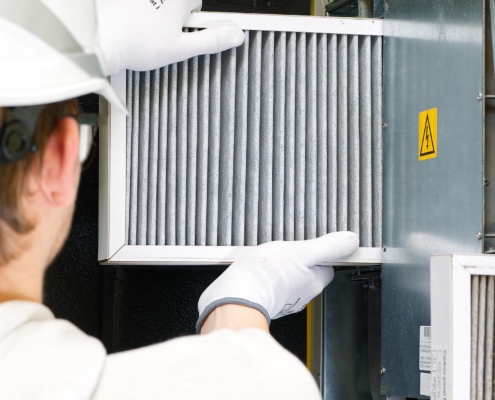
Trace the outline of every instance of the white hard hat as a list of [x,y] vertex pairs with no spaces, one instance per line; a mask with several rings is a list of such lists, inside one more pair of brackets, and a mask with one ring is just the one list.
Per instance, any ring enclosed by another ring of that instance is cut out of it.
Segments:
[[126,108],[105,78],[103,59],[98,39],[96,10],[93,0],[0,0],[0,107],[8,107],[27,106],[52,103],[73,98],[90,93],[97,93],[102,95],[111,103],[124,112]]

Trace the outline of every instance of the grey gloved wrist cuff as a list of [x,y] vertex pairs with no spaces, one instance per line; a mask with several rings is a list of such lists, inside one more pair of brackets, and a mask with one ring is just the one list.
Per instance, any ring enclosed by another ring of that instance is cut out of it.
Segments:
[[209,304],[204,310],[200,316],[197,322],[196,327],[196,333],[200,334],[202,326],[206,319],[213,310],[218,307],[222,305],[229,304],[233,304],[246,306],[257,310],[263,314],[267,320],[269,326],[271,322],[270,315],[264,307],[256,303],[241,298],[227,297],[215,301]]

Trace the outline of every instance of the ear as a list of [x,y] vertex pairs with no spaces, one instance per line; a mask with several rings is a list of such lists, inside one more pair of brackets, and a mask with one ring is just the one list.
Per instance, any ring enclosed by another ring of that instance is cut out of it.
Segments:
[[78,124],[74,118],[70,117],[66,117],[58,122],[47,142],[45,150],[43,155],[41,177],[41,189],[45,197],[51,205],[62,207],[68,206],[74,203],[77,195],[77,190],[79,181],[80,165],[78,158],[79,146],[79,129]]

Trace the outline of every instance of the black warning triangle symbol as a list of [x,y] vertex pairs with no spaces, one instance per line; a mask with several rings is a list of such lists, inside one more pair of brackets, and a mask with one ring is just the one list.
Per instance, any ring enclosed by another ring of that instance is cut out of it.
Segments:
[[428,115],[427,114],[424,128],[421,145],[420,157],[432,154],[435,154],[435,147],[434,143],[433,136],[431,129]]

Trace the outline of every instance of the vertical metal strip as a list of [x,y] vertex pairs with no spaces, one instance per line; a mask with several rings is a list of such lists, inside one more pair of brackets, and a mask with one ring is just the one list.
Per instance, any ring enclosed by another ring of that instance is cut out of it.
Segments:
[[317,227],[316,236],[322,236],[328,232],[327,226],[328,220],[327,208],[329,203],[328,198],[328,151],[328,113],[329,109],[328,100],[328,85],[329,78],[328,71],[328,53],[327,34],[319,34],[317,40],[317,68],[316,72],[317,96],[316,109],[317,125],[317,195],[316,193],[317,205]]
[[372,117],[371,98],[372,94],[371,81],[371,36],[364,36],[360,38],[359,55],[359,130],[360,161],[359,163],[360,169],[360,210],[359,214],[360,226],[360,246],[367,247],[372,247],[372,176],[373,172],[372,163],[372,145],[371,141],[372,131]]
[[187,149],[188,145],[187,141],[188,131],[187,125],[188,115],[188,69],[189,61],[188,60],[178,63],[178,84],[177,107],[177,179],[176,222],[176,245],[186,245],[186,234],[187,184]]
[[483,400],[483,391],[484,387],[483,383],[484,373],[484,365],[485,343],[486,312],[486,276],[482,275],[484,276],[480,276],[479,293],[478,325],[478,340],[477,363],[477,375],[476,380],[477,384],[476,391],[476,396],[477,400]]
[[237,48],[237,60],[236,101],[235,110],[236,114],[235,121],[234,150],[234,173],[232,229],[232,245],[237,246],[244,246],[245,227],[246,187],[247,124],[248,118],[248,91],[249,43],[249,32],[246,32],[244,44]]
[[130,224],[130,204],[131,182],[131,168],[132,146],[133,105],[133,75],[132,71],[126,70],[126,103],[128,114],[126,121],[126,209],[126,244],[129,244],[129,240],[130,232],[129,228]]
[[167,152],[166,209],[166,245],[176,245],[176,177],[177,171],[176,167],[177,147],[177,64],[173,64],[168,67],[169,71],[168,98],[168,119]]
[[479,275],[472,275],[471,286],[471,373],[470,396],[470,400],[476,400],[477,376],[477,356],[478,352],[477,349],[478,345],[479,303]]
[[276,33],[275,42],[274,71],[275,71],[274,82],[274,132],[273,145],[274,149],[273,162],[273,189],[272,216],[273,220],[272,233],[272,240],[284,240],[284,180],[285,158],[285,113],[286,91],[286,51],[287,45],[285,32]]
[[317,166],[318,160],[317,143],[318,139],[317,132],[317,85],[321,85],[321,82],[317,82],[317,34],[313,33],[307,34],[306,70],[306,132],[305,177],[305,239],[311,239],[316,237],[317,233]]
[[348,186],[349,190],[348,195],[348,229],[356,233],[361,237],[359,224],[360,218],[360,166],[359,162],[360,158],[359,125],[359,37],[355,35],[351,35],[349,40],[348,67],[349,78],[348,89],[348,113],[349,117],[348,124],[348,173]]
[[275,32],[264,32],[263,35],[261,73],[261,85],[263,89],[263,94],[261,97],[261,133],[260,146],[260,179],[258,227],[258,244],[268,242],[272,240],[272,228],[273,162],[273,129],[274,83],[274,44]]
[[160,87],[160,71],[158,70],[151,71],[150,82],[151,99],[150,104],[150,128],[148,162],[148,186],[147,219],[147,237],[146,244],[151,245],[156,245],[157,221],[157,200],[158,178],[158,152],[159,130],[159,109]]
[[[395,186],[400,186],[400,191],[406,185],[410,185],[410,181],[402,183],[402,178],[406,173],[406,167],[401,165],[402,163],[398,163],[397,167],[387,169],[387,181],[382,181],[383,184],[382,197],[383,204],[390,204],[399,207],[395,194]],[[386,99],[391,105],[401,100],[400,94],[404,93],[406,85],[400,77],[400,73],[396,68],[391,68],[388,72],[387,79],[391,82],[395,82],[398,87],[394,90],[389,91],[390,99]],[[398,135],[390,134],[389,130],[387,137],[387,147],[399,149],[403,143],[402,138]],[[403,46],[399,45],[397,41],[391,41],[389,51],[393,54],[397,54],[400,58],[406,55],[407,49]],[[388,232],[394,232],[398,228],[392,218],[388,218],[383,224],[382,229],[386,222]],[[409,206],[415,210],[409,209],[409,212],[413,212],[420,213],[420,206],[415,204],[420,201],[415,201]],[[374,122],[373,135],[373,151],[375,151],[376,141],[375,123]],[[395,109],[404,111],[407,105],[401,104]],[[405,202],[410,200],[401,198],[401,203],[400,207],[405,207]],[[373,66],[374,68],[375,54],[375,48],[372,48]],[[421,87],[426,88],[427,83],[421,82]],[[376,74],[377,73],[373,72],[373,83],[375,82]],[[374,200],[373,209],[375,213],[376,208],[376,203]],[[382,145],[385,145],[383,138],[386,135],[381,136]],[[376,157],[373,153],[373,159],[374,165]],[[373,108],[376,107],[375,98]],[[377,228],[374,223],[374,230]],[[373,109],[373,119],[375,117]],[[373,183],[375,189],[375,179]],[[384,242],[380,247],[386,244]],[[408,58],[411,55],[407,54]],[[386,200],[383,198],[387,196]],[[419,183],[419,177],[417,177]]]
[[160,89],[159,108],[160,112],[159,117],[159,130],[158,153],[158,160],[157,183],[158,187],[157,196],[157,232],[156,236],[157,240],[157,245],[165,245],[166,241],[166,205],[167,159],[167,135],[168,131],[167,127],[168,121],[168,66],[167,66],[160,69]]
[[140,72],[133,72],[133,102],[132,129],[131,168],[130,197],[129,237],[128,244],[135,245],[137,241],[136,239],[137,233],[137,205],[138,181],[139,147],[139,116],[140,112],[139,105]]
[[234,152],[235,116],[236,62],[236,49],[231,49],[222,53],[221,97],[220,161],[219,202],[218,212],[219,216],[218,229],[218,245],[224,246],[228,246],[232,244],[232,222],[233,200]]
[[198,129],[198,57],[194,57],[189,60],[188,94],[187,109],[187,128],[188,132],[187,147],[187,187],[186,200],[187,204],[186,223],[186,245],[196,245],[196,198],[197,172]]
[[382,82],[382,37],[376,37],[372,39],[371,60],[371,79],[372,101],[372,169],[373,173],[372,178],[372,219],[373,239],[372,246],[377,247],[382,247],[382,151]]
[[486,326],[486,338],[484,382],[484,400],[493,400],[493,361],[494,339],[494,325],[495,321],[494,317],[495,309],[495,293],[494,276],[489,276],[487,285]]
[[247,169],[246,186],[246,204],[245,237],[245,245],[252,246],[257,244],[258,220],[259,175],[260,127],[260,122],[261,86],[260,82],[261,74],[261,56],[262,32],[258,31],[250,31],[249,66],[248,113],[247,164],[250,167]]
[[295,97],[296,91],[295,87],[296,83],[296,33],[287,33],[286,89],[285,106],[285,155],[284,216],[284,240],[294,240],[295,234],[295,225],[294,221],[295,217],[295,114],[296,106]]
[[217,245],[218,233],[218,207],[219,169],[220,135],[220,123],[221,79],[221,54],[217,54],[211,55],[210,62],[210,79],[209,138],[208,173],[207,219],[207,237],[206,239],[207,245]]
[[338,210],[338,142],[337,138],[338,116],[338,67],[337,34],[328,35],[328,74],[328,101],[327,105],[328,111],[328,193],[328,207],[327,209],[328,217],[327,232],[334,232],[337,230]]
[[139,128],[139,134],[140,138],[139,143],[138,185],[138,204],[137,215],[138,219],[137,228],[137,245],[146,245],[147,217],[147,205],[148,183],[148,167],[150,123],[150,71],[141,73],[140,92]]
[[348,230],[348,136],[348,53],[348,40],[347,35],[341,35],[338,39],[337,82],[338,87],[337,132],[337,157],[338,173],[337,177],[338,183],[337,214],[337,231],[343,231]]
[[303,240],[305,237],[305,176],[306,162],[305,158],[306,138],[306,33],[297,33],[296,46],[296,89],[295,136],[295,240]]
[[196,215],[196,240],[195,244],[203,246],[206,245],[207,204],[208,160],[208,154],[209,148],[208,144],[209,132],[209,91],[210,69],[210,55],[199,56],[198,100],[198,132],[197,171],[196,202],[197,206]]
[[[495,0],[489,0],[489,9],[491,33],[491,37],[495,39]],[[495,40],[492,40],[492,54],[493,60],[490,60],[494,63],[492,64],[495,65]]]

